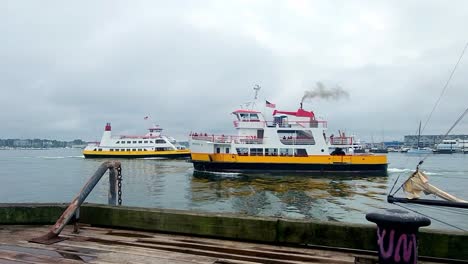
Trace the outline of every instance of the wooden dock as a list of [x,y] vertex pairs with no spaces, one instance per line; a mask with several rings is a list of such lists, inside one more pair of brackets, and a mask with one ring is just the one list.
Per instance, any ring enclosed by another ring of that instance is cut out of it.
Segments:
[[60,236],[68,238],[58,243],[47,245],[28,242],[29,239],[45,234],[48,230],[48,226],[34,226],[0,225],[0,263],[120,263],[215,263],[222,264],[273,263],[355,263],[356,259],[363,259],[368,263],[373,263],[367,261],[376,257],[369,255],[364,257],[351,253],[328,250],[280,246],[224,240],[147,232],[80,226],[79,234],[74,234],[72,226],[67,226]]

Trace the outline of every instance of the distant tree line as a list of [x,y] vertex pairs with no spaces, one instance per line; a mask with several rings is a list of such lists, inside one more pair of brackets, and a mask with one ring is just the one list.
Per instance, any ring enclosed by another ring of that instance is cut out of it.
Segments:
[[86,142],[80,139],[76,139],[72,141],[64,141],[45,139],[0,139],[0,147],[17,148],[54,148],[77,147],[86,145]]

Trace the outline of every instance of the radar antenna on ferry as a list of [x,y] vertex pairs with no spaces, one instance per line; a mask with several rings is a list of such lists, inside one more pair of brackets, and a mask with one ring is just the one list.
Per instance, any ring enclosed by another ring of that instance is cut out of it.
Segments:
[[258,98],[258,93],[261,88],[258,84],[256,84],[253,89],[255,90],[255,94],[254,99],[257,100]]

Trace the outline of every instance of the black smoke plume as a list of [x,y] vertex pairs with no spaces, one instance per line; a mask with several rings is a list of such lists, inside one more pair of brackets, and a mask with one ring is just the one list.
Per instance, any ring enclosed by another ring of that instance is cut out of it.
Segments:
[[341,88],[342,87],[338,86],[332,88],[328,88],[320,82],[317,82],[316,86],[315,88],[311,90],[305,91],[304,95],[302,98],[301,103],[308,99],[319,98],[329,100],[337,100],[343,98],[349,98],[349,93]]

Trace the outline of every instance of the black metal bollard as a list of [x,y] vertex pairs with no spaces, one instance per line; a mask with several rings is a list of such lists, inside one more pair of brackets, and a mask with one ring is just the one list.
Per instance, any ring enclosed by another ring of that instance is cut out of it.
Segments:
[[418,238],[417,236],[419,227],[425,226],[429,226],[431,223],[430,219],[398,209],[386,209],[381,212],[375,213],[369,213],[366,215],[366,219],[377,224],[377,243],[379,259],[379,263],[384,264],[399,263],[417,263],[418,259]]

